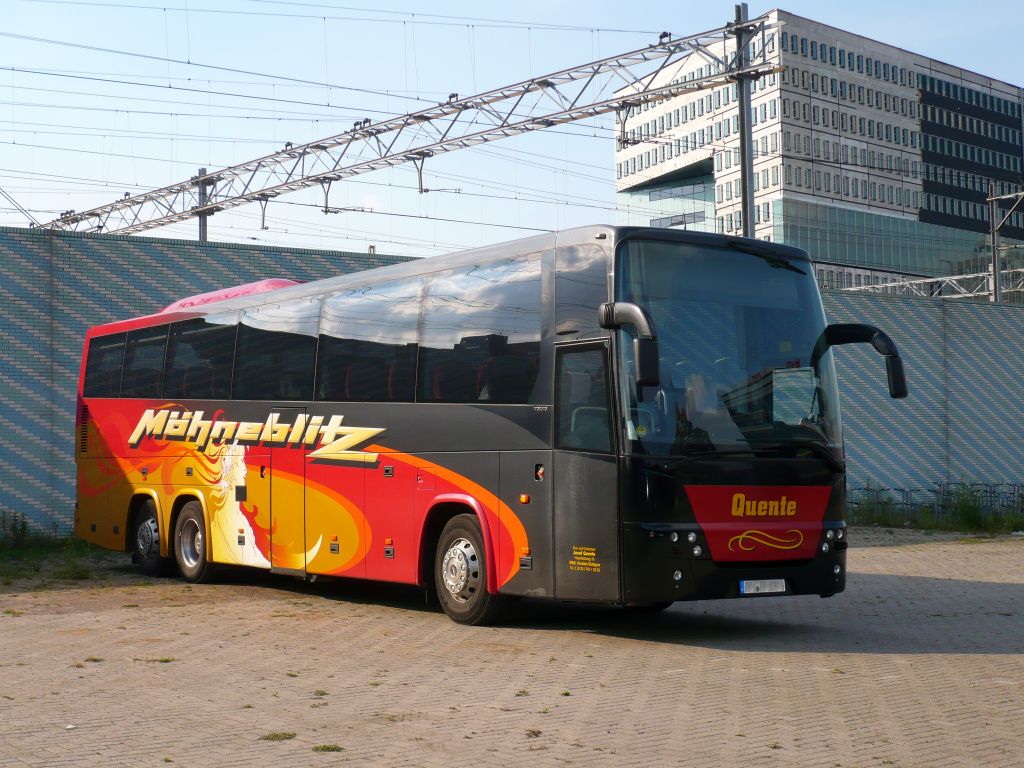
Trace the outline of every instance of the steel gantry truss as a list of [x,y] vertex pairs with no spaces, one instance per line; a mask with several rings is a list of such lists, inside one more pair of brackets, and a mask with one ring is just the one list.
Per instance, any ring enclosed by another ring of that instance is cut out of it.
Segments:
[[[993,296],[992,271],[931,278],[918,278],[892,281],[878,284],[843,288],[842,292],[886,293],[898,295],[955,299],[981,297],[989,297]],[[1024,268],[1001,270],[1000,286],[1002,294],[1024,292]]]
[[[702,90],[776,71],[767,58],[765,35],[771,24],[764,19],[736,22],[699,34],[674,39],[666,32],[653,45],[461,99],[454,92],[445,103],[376,123],[368,118],[355,123],[351,130],[302,145],[286,144],[284,149],[255,160],[197,176],[184,181],[81,212],[70,211],[42,226],[56,230],[136,233],[258,201],[265,210],[267,201],[282,194],[318,185],[324,189],[325,210],[331,183],[353,176],[406,163],[416,164],[422,192],[422,164],[430,157],[504,138],[613,112],[624,122],[626,111],[645,102],[661,101],[688,91]],[[713,65],[713,75],[654,87],[658,76],[691,55],[699,55]],[[757,56],[738,56],[734,39],[757,42]]]

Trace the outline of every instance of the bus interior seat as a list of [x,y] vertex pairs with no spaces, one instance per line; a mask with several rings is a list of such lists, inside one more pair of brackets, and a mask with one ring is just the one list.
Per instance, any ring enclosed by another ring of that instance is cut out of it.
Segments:
[[596,406],[581,406],[573,409],[570,424],[570,431],[563,441],[565,447],[576,448],[591,447],[608,443],[608,412],[607,408]]
[[121,384],[122,397],[145,396],[155,396],[159,389],[161,370],[153,368],[138,368],[136,369],[126,369]]
[[489,359],[484,368],[484,383],[489,401],[504,403],[526,402],[529,398],[532,381],[535,380],[536,370],[531,364],[530,357],[502,356]]
[[207,366],[194,366],[184,370],[181,383],[181,397],[188,398],[209,399],[213,394],[213,379],[212,370]]
[[385,399],[386,387],[386,368],[383,361],[375,359],[361,359],[353,362],[347,366],[345,377],[345,400],[364,402],[381,401]]
[[406,400],[411,399],[414,384],[412,380],[415,374],[415,365],[407,361],[394,361],[387,366],[387,375],[386,392],[388,401]]
[[439,402],[469,402],[477,399],[477,368],[467,365],[462,360],[442,360],[435,365],[432,376],[432,400]]
[[568,400],[570,404],[588,403],[590,399],[591,383],[590,374],[583,372],[567,371],[569,386]]

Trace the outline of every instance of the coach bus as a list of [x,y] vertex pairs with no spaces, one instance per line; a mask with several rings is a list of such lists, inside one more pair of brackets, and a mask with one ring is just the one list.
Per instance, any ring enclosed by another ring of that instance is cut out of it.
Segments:
[[906,396],[899,351],[882,331],[862,324],[827,325],[807,253],[757,240],[664,229],[593,226],[306,283],[270,280],[178,301],[159,313],[91,328],[85,341],[78,396],[76,533],[105,548],[130,551],[143,570],[153,574],[175,567],[190,582],[205,582],[223,565],[242,565],[309,578],[325,575],[420,585],[434,590],[448,616],[467,625],[487,622],[511,595],[658,607],[682,600],[809,594],[830,596],[844,589],[846,576],[845,467],[831,346],[869,342],[885,358],[890,396]]

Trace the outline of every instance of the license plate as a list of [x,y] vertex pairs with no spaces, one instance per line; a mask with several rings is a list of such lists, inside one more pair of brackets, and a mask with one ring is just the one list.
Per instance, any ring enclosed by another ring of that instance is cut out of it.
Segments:
[[763,594],[782,593],[786,591],[786,584],[784,579],[768,579],[764,580],[740,580],[740,593],[744,595],[754,595]]

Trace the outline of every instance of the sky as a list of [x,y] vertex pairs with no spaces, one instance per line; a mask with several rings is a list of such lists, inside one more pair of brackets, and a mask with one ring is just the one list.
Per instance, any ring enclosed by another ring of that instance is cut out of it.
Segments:
[[[43,224],[69,209],[82,210],[189,178],[202,166],[214,170],[347,130],[357,118],[383,119],[419,109],[457,93],[463,97],[654,43],[661,30],[684,36],[721,26],[734,16],[734,3],[685,0],[640,5],[606,0],[502,3],[447,0],[368,3],[361,0],[104,0],[0,0],[5,15],[0,48],[0,188]],[[426,256],[527,236],[536,232],[614,220],[613,120],[606,116],[433,157],[426,163],[423,195],[411,164],[362,175],[331,186],[329,206],[354,210],[323,214],[323,191],[318,187],[285,195],[269,203],[263,219],[258,205],[244,206],[209,218],[209,239],[362,252],[374,245],[378,253]],[[995,0],[971,7],[961,2],[815,2],[795,0],[779,8],[1023,86],[1021,57],[1013,55],[1013,38],[1024,22],[1024,3]],[[194,220],[147,231],[146,236],[196,239],[199,228]],[[27,226],[28,217],[0,197],[0,225]],[[776,6],[750,3],[751,17]]]

